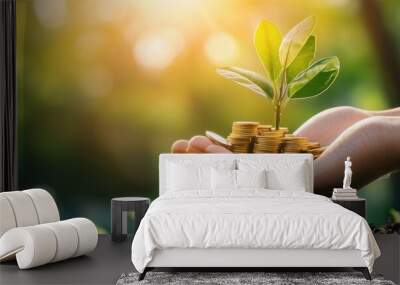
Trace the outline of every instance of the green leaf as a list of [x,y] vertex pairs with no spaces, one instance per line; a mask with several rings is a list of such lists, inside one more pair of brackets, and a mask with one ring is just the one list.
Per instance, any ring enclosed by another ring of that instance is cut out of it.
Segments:
[[258,56],[263,65],[266,72],[268,76],[271,80],[275,80],[279,75],[281,71],[281,64],[279,60],[279,47],[282,40],[282,36],[280,32],[275,25],[266,20],[261,21],[256,30],[254,36],[254,45]]
[[284,68],[290,65],[299,53],[302,48],[311,34],[313,30],[315,22],[315,18],[312,16],[305,19],[298,24],[289,31],[284,37],[280,46],[279,53],[280,62]]
[[340,63],[337,57],[332,57],[324,58],[315,62],[304,71],[294,78],[292,82],[288,86],[288,97],[294,99],[305,98],[319,95],[320,94],[330,87],[336,78],[339,72],[340,68]]
[[314,58],[316,49],[315,42],[316,39],[314,35],[311,35],[299,53],[290,65],[288,66],[286,75],[287,81],[287,82],[291,82],[293,78],[297,76],[300,72],[307,68],[311,62]]
[[396,209],[391,208],[393,209],[390,209],[390,213],[392,217],[394,223],[400,223],[400,212],[395,210]]
[[258,73],[241,68],[235,67],[229,67],[225,68],[218,68],[217,73],[224,77],[234,81],[238,84],[245,87],[262,96],[266,97],[273,98],[273,86],[270,80],[259,74]]

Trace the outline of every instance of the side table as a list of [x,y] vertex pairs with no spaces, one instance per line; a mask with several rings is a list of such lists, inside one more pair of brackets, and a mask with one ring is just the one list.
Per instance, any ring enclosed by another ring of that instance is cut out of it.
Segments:
[[111,199],[111,223],[112,241],[122,241],[126,239],[128,226],[127,227],[128,216],[128,212],[134,212],[135,216],[135,233],[150,204],[150,199],[143,197],[119,197]]
[[366,218],[366,199],[362,198],[358,198],[356,199],[348,200],[344,200],[332,199],[333,202],[342,206],[343,207],[356,213],[364,218]]

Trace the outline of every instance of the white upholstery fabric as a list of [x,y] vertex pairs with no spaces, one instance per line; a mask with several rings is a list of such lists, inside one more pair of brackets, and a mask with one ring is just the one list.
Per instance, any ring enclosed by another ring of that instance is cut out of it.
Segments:
[[28,189],[30,190],[5,192],[0,193],[0,237],[8,230],[15,227],[31,226],[33,225],[51,222],[55,222],[60,220],[58,209],[53,197],[46,191],[42,189]]
[[236,188],[236,175],[235,170],[225,169],[218,169],[212,168],[211,171],[211,189],[215,190],[222,189],[228,189],[235,190]]
[[95,226],[90,220],[82,218],[77,218],[58,222],[26,227],[15,228],[8,231],[0,238],[0,259],[16,254],[18,265],[21,269],[26,269],[61,260],[82,255],[91,251],[97,246],[97,232]]
[[169,173],[168,188],[171,191],[184,191],[190,189],[210,189],[210,168],[206,167],[190,165],[183,165],[175,163],[171,163],[169,167]]
[[132,262],[140,273],[153,258],[155,249],[163,250],[173,248],[195,248],[208,249],[213,248],[296,249],[359,250],[366,265],[371,270],[375,259],[380,256],[380,252],[367,221],[360,216],[334,203],[328,198],[307,192],[295,191],[268,191],[264,189],[256,190],[238,190],[223,196],[201,196],[196,190],[189,196],[190,191],[176,192],[167,193],[154,200],[142,221],[135,235],[132,245]]
[[51,230],[55,236],[57,243],[56,253],[55,254],[52,261],[54,262],[66,259],[74,256],[77,251],[78,247],[79,240],[78,233],[73,226],[66,221],[44,224],[43,226]]
[[0,239],[0,260],[7,257],[7,260],[14,258],[14,254],[16,256],[17,262],[20,269],[26,269],[45,264],[50,262],[53,258],[57,247],[56,240],[52,231],[48,228],[40,225],[35,225],[37,226],[22,227],[12,229],[6,232]]
[[54,222],[60,220],[60,218],[57,206],[52,196],[46,191],[42,189],[30,189],[22,191],[22,192],[29,195],[33,202],[35,206],[39,221],[39,224]]
[[236,170],[237,180],[237,186],[239,189],[242,188],[267,188],[267,171],[264,169],[260,170]]
[[0,193],[0,262],[16,258],[20,269],[26,269],[61,260],[86,254],[91,251],[96,247],[98,238],[96,226],[90,220],[83,218],[76,218],[59,222],[59,214],[57,206],[51,195],[46,191],[42,189],[29,189],[31,190],[7,192]]
[[10,192],[4,192],[0,194],[4,197],[9,201],[14,213],[15,218],[17,227],[31,226],[39,223],[38,216],[34,205],[32,200],[29,195],[21,191],[12,191]]
[[84,218],[73,218],[75,219],[66,220],[65,222],[69,223],[74,226],[78,234],[78,247],[75,253],[74,257],[82,255],[94,250],[97,244],[97,240],[98,238],[96,226],[89,220]]
[[202,190],[211,190],[211,169],[235,169],[235,160],[224,159],[214,160],[192,160],[182,157],[182,159],[177,159],[168,162],[167,171],[166,188],[170,191]]
[[17,226],[14,214],[10,202],[6,198],[1,195],[0,196],[0,237],[7,231]]
[[303,154],[303,159],[299,159],[298,155],[291,157],[292,154],[278,154],[277,156],[266,159],[260,158],[255,158],[251,157],[238,159],[238,170],[245,170],[253,171],[267,169],[267,189],[279,190],[302,191],[313,192],[312,183],[313,185],[312,176],[312,156],[307,154]]
[[[222,169],[257,170],[265,169],[269,172],[271,170],[277,170],[280,175],[273,175],[268,183],[268,188],[278,190],[286,190],[290,191],[297,190],[309,192],[313,193],[313,158],[311,154],[161,154],[159,160],[159,194],[161,195],[170,191],[169,187],[170,173],[170,166],[173,162],[182,165],[187,165],[204,166]],[[297,175],[297,166],[301,166],[301,176]],[[182,175],[177,178],[183,179]],[[270,178],[268,174],[266,179]],[[211,188],[206,190],[212,190]]]

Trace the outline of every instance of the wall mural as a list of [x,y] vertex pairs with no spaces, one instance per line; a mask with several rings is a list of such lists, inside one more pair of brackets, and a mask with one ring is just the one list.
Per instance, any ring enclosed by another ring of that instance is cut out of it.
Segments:
[[[396,0],[381,1],[377,7],[370,6],[372,1],[328,0],[321,1],[259,0],[244,1],[110,0],[17,0],[17,35],[19,188],[44,187],[55,197],[63,220],[78,215],[92,219],[101,231],[110,232],[110,198],[120,196],[144,196],[155,198],[158,192],[158,154],[169,152],[292,152],[307,151],[315,156],[315,192],[330,196],[334,187],[342,187],[344,162],[349,155],[352,161],[352,187],[357,188],[359,196],[368,198],[368,221],[380,227],[400,206],[400,174],[400,109],[398,16],[400,8]],[[262,96],[253,96],[249,90],[230,83],[224,76]]]

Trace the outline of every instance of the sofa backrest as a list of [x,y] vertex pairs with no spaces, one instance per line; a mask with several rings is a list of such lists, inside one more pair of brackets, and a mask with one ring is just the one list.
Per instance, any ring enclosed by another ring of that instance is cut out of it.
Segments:
[[0,193],[0,238],[7,230],[17,227],[23,227],[59,221],[60,219],[58,208],[52,196],[46,191],[42,189],[28,189],[30,190],[4,192]]
[[[234,162],[235,168],[239,169],[243,168],[248,169],[261,165],[268,170],[273,170],[282,173],[275,179],[285,179],[285,173],[297,167],[301,171],[300,175],[303,180],[305,187],[304,191],[313,192],[313,158],[311,154],[161,154],[159,158],[159,195],[166,193],[168,189],[168,167],[174,163],[181,163],[199,165],[212,165],[228,161]],[[291,181],[295,183],[297,181]]]

